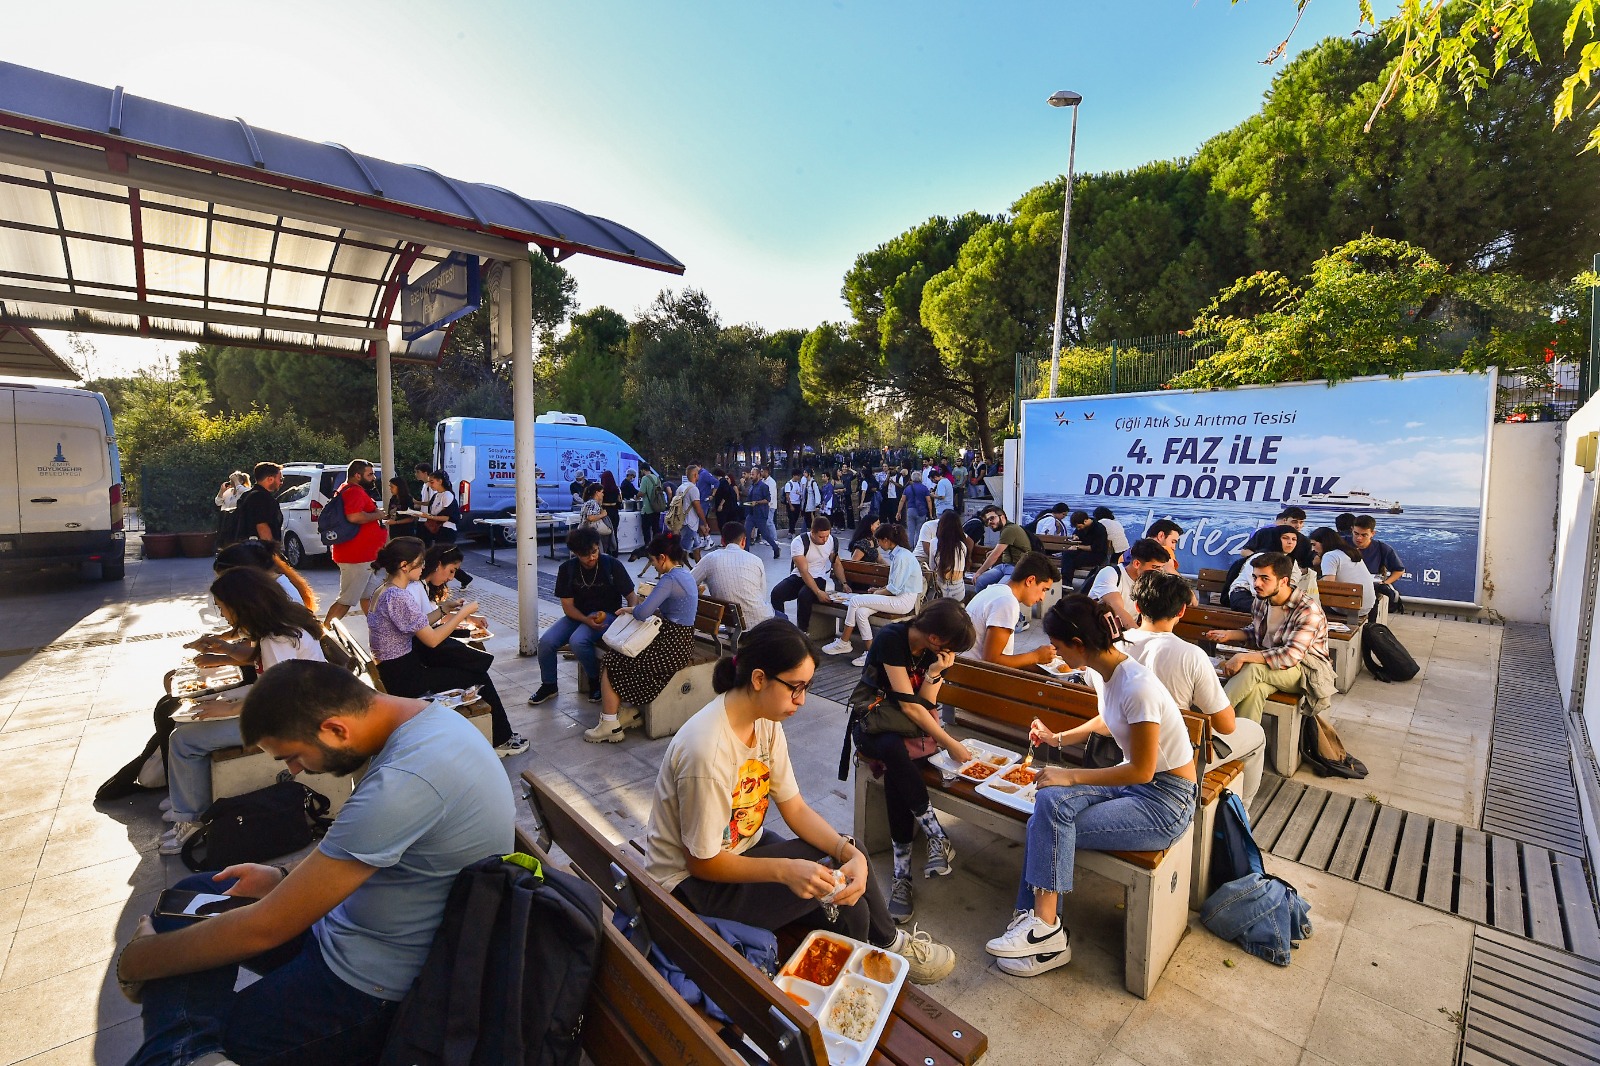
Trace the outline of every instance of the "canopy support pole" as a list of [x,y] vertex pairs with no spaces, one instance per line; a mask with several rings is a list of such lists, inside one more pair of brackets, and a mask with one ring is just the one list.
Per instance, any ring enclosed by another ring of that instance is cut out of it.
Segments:
[[538,532],[538,498],[535,445],[535,406],[532,359],[532,274],[530,262],[525,254],[509,263],[511,284],[510,317],[510,339],[513,367],[514,452],[517,526],[517,580],[519,651],[520,656],[535,656],[539,637]]
[[390,344],[386,338],[374,342],[375,351],[379,450],[382,475],[379,479],[380,507],[387,504],[390,495],[388,478],[399,476],[399,472],[395,467],[395,458],[392,373]]

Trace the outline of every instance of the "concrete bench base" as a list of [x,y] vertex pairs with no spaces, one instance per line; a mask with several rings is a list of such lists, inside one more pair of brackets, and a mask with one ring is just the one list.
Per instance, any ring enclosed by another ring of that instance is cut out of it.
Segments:
[[1266,734],[1267,746],[1267,762],[1279,776],[1292,777],[1302,762],[1299,746],[1300,731],[1298,701],[1288,696],[1287,701],[1270,697],[1264,704],[1261,724]]
[[[1076,861],[1078,871],[1086,870],[1123,886],[1125,897],[1125,988],[1141,998],[1148,998],[1187,929],[1193,865],[1193,832],[1187,833],[1166,852],[1157,866],[1149,870],[1104,852],[1078,851]],[[854,794],[854,825],[859,844],[868,853],[887,849],[891,844],[881,783],[858,761]],[[930,790],[933,806],[1009,840],[1020,842],[1026,839],[1026,819],[1000,813],[948,793]]]
[[[644,722],[645,734],[652,739],[674,735],[685,722],[715,697],[711,679],[717,656],[708,645],[697,642],[692,652],[690,665],[677,672],[653,702],[639,709]],[[578,668],[579,691],[588,693],[589,679],[580,664]]]

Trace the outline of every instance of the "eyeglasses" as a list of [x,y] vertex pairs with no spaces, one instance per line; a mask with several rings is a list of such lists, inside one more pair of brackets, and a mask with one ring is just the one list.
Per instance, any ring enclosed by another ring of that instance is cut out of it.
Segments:
[[793,683],[777,676],[771,676],[770,680],[783,685],[789,692],[791,701],[798,703],[803,700],[809,688],[810,682]]

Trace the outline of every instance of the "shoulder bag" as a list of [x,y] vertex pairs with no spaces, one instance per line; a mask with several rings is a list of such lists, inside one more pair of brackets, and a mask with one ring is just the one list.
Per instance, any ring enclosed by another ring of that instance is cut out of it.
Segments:
[[602,638],[611,649],[629,658],[636,657],[652,643],[661,628],[661,615],[654,615],[647,619],[640,620],[631,613],[617,617],[605,631]]

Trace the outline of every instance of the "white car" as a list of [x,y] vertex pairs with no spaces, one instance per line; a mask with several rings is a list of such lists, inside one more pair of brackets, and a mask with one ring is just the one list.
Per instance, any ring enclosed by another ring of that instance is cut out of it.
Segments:
[[[317,524],[321,511],[345,481],[347,465],[296,462],[283,465],[283,481],[277,497],[283,516],[283,554],[290,567],[300,568],[307,559],[327,554],[329,549],[319,536]],[[382,471],[378,470],[378,477],[382,482]]]

